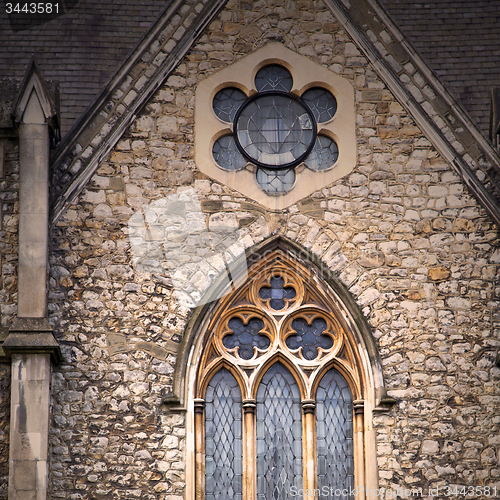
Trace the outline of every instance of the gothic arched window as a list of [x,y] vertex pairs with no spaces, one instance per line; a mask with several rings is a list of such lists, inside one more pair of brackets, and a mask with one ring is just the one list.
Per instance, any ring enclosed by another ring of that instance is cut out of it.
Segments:
[[208,324],[197,370],[194,401],[196,444],[196,497],[211,500],[280,500],[320,497],[330,500],[354,498],[354,490],[364,483],[363,404],[363,375],[359,368],[361,361],[337,309],[306,268],[296,262],[292,265],[278,252],[259,261],[247,282],[221,300]]

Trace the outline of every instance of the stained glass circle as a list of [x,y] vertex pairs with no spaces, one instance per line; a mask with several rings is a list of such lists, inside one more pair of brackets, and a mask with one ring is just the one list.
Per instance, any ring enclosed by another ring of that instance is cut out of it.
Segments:
[[301,97],[311,110],[317,122],[320,123],[326,122],[333,118],[337,109],[337,101],[331,92],[321,87],[315,87],[307,90]]
[[269,93],[265,94],[258,94],[244,105],[237,114],[235,121],[235,141],[242,154],[259,166],[276,169],[289,167],[297,164],[303,160],[311,150],[315,141],[315,121],[310,111],[298,99],[278,93]]
[[293,84],[292,77],[288,70],[282,66],[273,64],[274,65],[269,65],[262,68],[257,72],[255,79],[255,85],[258,92],[275,92],[275,91],[288,93],[292,90]]
[[220,168],[227,170],[234,171],[243,169],[246,165],[247,161],[242,155],[236,146],[232,135],[226,135],[216,141],[213,146],[212,151],[214,159]]
[[233,87],[229,87],[219,91],[215,96],[213,102],[213,108],[216,115],[222,120],[226,122],[233,122],[237,112],[247,98],[245,94],[239,89]]
[[330,138],[324,135],[318,135],[313,149],[309,155],[303,162],[311,169],[317,171],[326,170],[334,165],[338,157],[338,148],[336,143]]

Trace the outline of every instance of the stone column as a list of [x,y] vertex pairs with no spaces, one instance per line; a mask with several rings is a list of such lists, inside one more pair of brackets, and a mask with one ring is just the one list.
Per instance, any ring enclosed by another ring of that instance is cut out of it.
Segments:
[[194,402],[195,430],[195,474],[196,472],[195,497],[196,500],[204,500],[205,496],[204,491],[205,467],[204,436],[204,417],[205,401],[202,399],[195,399]]
[[360,500],[365,500],[366,496],[365,465],[364,438],[364,400],[357,400],[353,402],[354,416],[354,456],[355,478],[356,498]]
[[51,373],[50,354],[12,354],[11,430],[10,440],[9,491],[9,499],[30,500],[41,500],[46,498],[48,470],[48,435],[49,421],[48,417],[50,377]]
[[316,453],[315,438],[315,412],[316,404],[315,400],[307,399],[302,401],[302,406],[304,421],[303,425],[304,433],[303,445],[304,465],[304,471],[305,469],[303,485],[304,490],[310,490],[314,491],[316,487],[316,481],[315,458]]
[[47,319],[47,289],[49,210],[49,121],[52,116],[50,101],[45,84],[33,60],[28,70],[13,111],[19,130],[20,170],[18,301],[17,317],[3,346],[4,351],[11,356],[12,366],[9,474],[9,500],[46,500],[48,479],[48,443],[51,361],[58,362],[61,356],[59,345],[55,339]]
[[253,399],[245,399],[242,404],[244,416],[243,428],[244,450],[243,454],[244,466],[243,491],[247,498],[252,499],[256,497],[256,453],[255,444],[256,426],[255,422],[256,412],[256,401]]

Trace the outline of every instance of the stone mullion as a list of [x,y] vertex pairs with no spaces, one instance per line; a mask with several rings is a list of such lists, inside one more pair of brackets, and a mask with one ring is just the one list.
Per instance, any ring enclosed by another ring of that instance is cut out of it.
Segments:
[[365,500],[366,496],[365,468],[364,464],[365,460],[364,455],[364,400],[357,400],[353,402],[354,416],[354,431],[353,435],[354,457],[354,478],[357,495],[357,500]]
[[205,496],[205,447],[204,443],[205,415],[205,401],[202,399],[194,399],[194,406],[195,430],[195,471],[196,475],[195,486],[195,500],[204,500]]
[[316,487],[316,444],[315,421],[315,412],[316,404],[314,400],[306,399],[302,401],[303,418],[304,416],[303,430],[304,434],[302,442],[303,442],[303,453],[304,485],[303,483],[304,490],[310,490],[314,491]]
[[256,466],[256,401],[253,399],[245,399],[243,402],[243,437],[244,441],[243,452],[243,500],[255,500],[256,496],[256,477],[257,473]]

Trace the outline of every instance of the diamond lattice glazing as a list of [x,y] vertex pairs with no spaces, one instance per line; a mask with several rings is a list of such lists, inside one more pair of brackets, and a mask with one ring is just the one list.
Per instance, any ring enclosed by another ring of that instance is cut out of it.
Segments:
[[[291,374],[283,365],[276,363],[265,374],[259,386],[257,394],[257,499],[262,500],[289,500],[291,487],[302,488],[302,450],[301,437],[302,431],[300,397],[298,386]],[[296,500],[303,497],[295,496]]]
[[[334,486],[333,491],[346,489],[349,491],[354,488],[353,430],[352,415],[352,395],[346,380],[336,371],[332,369],[327,372],[320,382],[317,392],[316,400],[317,428],[317,454],[318,488],[327,487],[330,492],[330,486]],[[322,497],[326,500],[344,500],[355,496],[339,496],[334,494]]]
[[241,393],[235,378],[225,369],[221,369],[212,378],[207,389],[205,399],[206,403],[205,408],[205,500],[242,500],[242,435],[241,412]]

